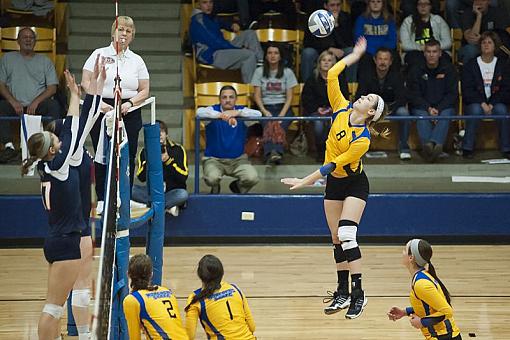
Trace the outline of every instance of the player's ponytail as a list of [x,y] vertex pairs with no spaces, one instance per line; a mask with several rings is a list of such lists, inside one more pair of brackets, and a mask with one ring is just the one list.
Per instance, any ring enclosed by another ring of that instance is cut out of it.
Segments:
[[[375,125],[382,121],[387,115],[389,111],[388,110],[387,106],[385,105],[383,109],[383,111],[377,121],[373,121],[373,116],[370,116],[366,121],[371,136],[377,137],[381,137],[385,139],[388,139],[390,134],[390,130],[387,128],[381,131],[375,128]],[[375,106],[373,109],[376,110],[378,105],[377,102]]]
[[31,166],[39,159],[45,158],[48,152],[49,148],[51,144],[51,138],[48,132],[40,132],[34,134],[28,139],[27,144],[28,154],[30,155],[29,158],[23,160],[21,167],[21,175],[23,176],[27,174]]
[[434,277],[434,278],[440,286],[443,292],[448,303],[449,304],[451,305],[451,297],[449,292],[446,287],[438,277],[436,272],[435,268],[429,260],[428,267],[428,271],[431,276]]
[[216,256],[212,255],[205,255],[199,262],[197,273],[202,282],[202,288],[198,294],[195,294],[189,304],[185,308],[186,313],[191,305],[203,299],[210,297],[216,290],[220,289],[221,285],[221,281],[223,277],[224,272],[222,263]]
[[157,289],[157,286],[152,286],[151,283],[153,271],[153,267],[152,262],[149,256],[145,254],[137,254],[130,259],[128,269],[128,275],[131,280],[130,286],[133,291],[136,291],[144,289],[147,290],[153,290]]

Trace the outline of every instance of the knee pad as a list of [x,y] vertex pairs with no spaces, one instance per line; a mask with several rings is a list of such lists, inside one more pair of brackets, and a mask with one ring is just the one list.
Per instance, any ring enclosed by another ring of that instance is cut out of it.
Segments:
[[344,251],[358,247],[356,237],[357,233],[357,229],[358,223],[348,220],[340,220],[339,224],[338,235],[339,238],[342,243],[341,246]]
[[90,289],[77,289],[72,291],[72,306],[80,307],[84,307],[88,308],[89,307],[90,299]]
[[50,315],[54,318],[58,320],[60,319],[63,313],[63,307],[58,305],[52,304],[45,304],[42,311],[44,313],[46,313]]
[[334,255],[335,261],[337,264],[340,263],[347,261],[346,255],[345,254],[340,244],[334,244]]

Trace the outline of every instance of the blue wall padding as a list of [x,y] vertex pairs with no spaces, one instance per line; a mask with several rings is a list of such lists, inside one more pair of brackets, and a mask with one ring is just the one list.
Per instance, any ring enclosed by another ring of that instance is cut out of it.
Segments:
[[[226,236],[230,237],[259,236],[329,236],[323,212],[323,200],[321,195],[191,195],[188,201],[188,207],[180,212],[178,217],[166,215],[165,237],[194,237],[198,236],[211,237]],[[468,235],[510,235],[510,194],[376,194],[370,196],[358,233],[363,236]],[[0,238],[31,238],[44,237],[47,230],[46,216],[39,196],[0,196],[1,217]],[[255,212],[255,221],[241,221],[241,211]],[[146,227],[130,230],[131,236],[145,236]]]
[[146,253],[151,257],[153,264],[153,283],[160,286],[162,282],[163,248],[165,233],[165,200],[163,182],[163,172],[161,159],[160,130],[159,124],[152,125],[144,124],[144,139],[147,163],[147,172],[149,194],[152,202],[152,208],[154,212],[154,216],[149,222],[150,226],[147,231],[147,238]]

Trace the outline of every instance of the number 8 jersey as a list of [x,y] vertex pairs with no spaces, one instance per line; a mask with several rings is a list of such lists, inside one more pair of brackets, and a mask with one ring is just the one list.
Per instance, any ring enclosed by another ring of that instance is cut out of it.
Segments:
[[176,298],[170,289],[158,286],[156,290],[142,290],[134,291],[127,296],[123,302],[123,309],[128,326],[129,336],[129,340],[137,340],[141,339],[141,329],[146,335],[147,339],[172,339],[176,340],[189,339],[183,326]]
[[328,71],[327,82],[327,89],[329,101],[333,110],[332,123],[326,143],[326,151],[324,164],[335,163],[335,169],[331,174],[335,177],[341,178],[360,174],[362,170],[362,164],[361,157],[369,150],[370,142],[370,133],[366,125],[352,125],[349,121],[350,114],[352,110],[352,105],[343,95],[340,90],[338,79],[339,74],[347,67],[343,61],[339,61]]
[[[218,340],[222,339],[227,340],[246,340],[257,339],[253,334],[255,330],[255,323],[249,307],[246,298],[238,287],[232,284],[222,281],[220,289],[207,298],[199,300],[191,305],[186,314],[186,329],[191,340],[194,339],[198,318],[207,334],[207,338],[213,340]],[[188,298],[188,305],[195,295],[199,294],[201,289],[192,292]]]

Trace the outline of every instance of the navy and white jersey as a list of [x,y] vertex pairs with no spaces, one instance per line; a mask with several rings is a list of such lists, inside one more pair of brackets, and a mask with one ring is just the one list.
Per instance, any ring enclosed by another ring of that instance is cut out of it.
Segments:
[[82,163],[83,153],[83,145],[93,123],[93,118],[97,111],[100,101],[100,97],[87,95],[85,99],[80,117],[67,117],[63,123],[60,131],[56,131],[62,144],[59,152],[52,161],[40,161],[37,166],[41,181],[41,191],[43,204],[49,215],[49,236],[57,236],[77,232],[81,233],[86,227],[83,214],[83,208],[80,190],[80,174],[79,167]]
[[78,134],[78,139],[71,158],[70,163],[71,166],[80,166],[83,156],[84,146],[86,139],[99,116],[100,112],[99,106],[101,102],[102,97],[98,95],[95,96],[87,94],[85,97],[81,110],[79,127]]

